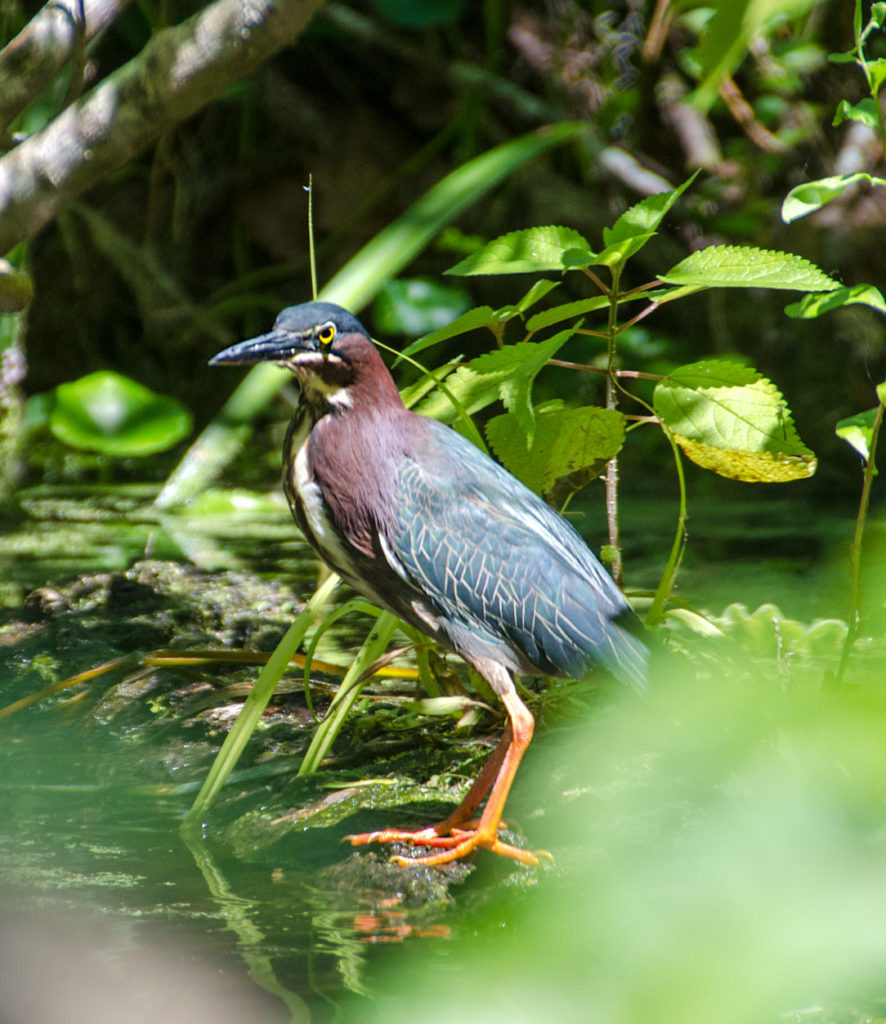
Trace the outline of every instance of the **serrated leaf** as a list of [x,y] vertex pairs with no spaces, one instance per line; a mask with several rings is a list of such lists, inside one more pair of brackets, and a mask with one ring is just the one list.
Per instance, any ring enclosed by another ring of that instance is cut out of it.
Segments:
[[567,496],[599,475],[609,461],[623,447],[625,432],[625,419],[618,411],[592,407],[565,409],[560,401],[535,410],[535,434],[529,443],[515,416],[506,414],[492,418],[487,424],[486,433],[490,446],[502,463],[531,489],[554,503],[560,504]]
[[[512,372],[502,380],[499,389],[501,399],[507,410],[514,414],[524,433],[531,441],[535,431],[535,418],[530,396],[535,377],[562,346],[574,333],[575,327],[570,327],[545,340],[537,342],[525,342],[510,346],[514,360]],[[478,372],[483,373],[489,365],[497,369],[502,362],[501,355],[504,348],[477,358],[471,365]]]
[[[534,429],[534,415],[529,397],[535,377],[548,361],[573,333],[573,328],[561,332],[542,342],[523,342],[506,346],[475,358],[468,366],[461,367],[447,379],[447,387],[470,415],[500,399],[521,424],[525,435],[531,436]],[[433,392],[418,410],[423,414],[449,422],[454,418],[455,412],[448,397],[440,392]]]
[[831,291],[841,286],[809,261],[795,254],[742,246],[712,246],[692,254],[663,275],[659,275],[661,280],[670,284],[706,287],[749,287],[811,291]]
[[803,445],[794,427],[789,409],[775,385],[752,368],[725,361],[706,360],[675,369],[657,385],[654,394],[654,410],[692,461],[725,477],[751,482],[781,482],[809,477],[815,471],[816,461],[813,453]]
[[679,197],[694,180],[700,171],[696,170],[685,182],[673,189],[647,197],[632,206],[619,217],[611,228],[603,228],[603,242],[607,247],[629,238],[647,238],[654,234],[664,217]]
[[492,241],[476,252],[467,257],[445,273],[464,276],[523,273],[563,270],[562,256],[569,249],[589,250],[588,243],[579,232],[567,227],[555,226],[532,228],[511,232]]
[[875,286],[867,284],[859,284],[851,287],[842,286],[831,292],[806,295],[801,300],[786,307],[785,312],[789,317],[806,319],[814,318],[837,308],[853,304],[864,304],[886,315],[886,301],[881,293]]
[[873,186],[886,186],[886,179],[875,177],[863,172],[832,176],[804,183],[791,190],[784,199],[781,210],[782,219],[787,224],[816,211],[842,194],[850,187],[858,183],[865,182]]
[[865,461],[870,460],[870,447],[872,442],[874,423],[877,413],[877,407],[858,414],[839,421],[835,427],[836,434],[858,452]]

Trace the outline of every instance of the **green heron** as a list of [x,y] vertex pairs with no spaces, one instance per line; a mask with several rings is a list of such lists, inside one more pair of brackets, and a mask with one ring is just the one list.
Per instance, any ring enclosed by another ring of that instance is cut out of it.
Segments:
[[[598,666],[639,689],[645,684],[647,653],[638,622],[620,590],[573,527],[512,475],[450,427],[406,409],[392,377],[364,327],[350,312],[330,302],[311,302],[284,309],[269,333],[231,346],[212,358],[211,365],[272,362],[293,372],[301,396],[284,442],[283,485],[294,519],[323,560],[358,592],[457,653],[486,680],[505,705],[509,721],[501,740],[461,804],[445,820],[415,831],[388,829],[349,837],[353,843],[400,841],[436,848],[432,854],[398,861],[438,866],[482,847],[531,865],[539,863],[536,855],[503,842],[498,835],[504,806],[520,761],[533,735],[534,719],[515,689],[514,674],[583,678]],[[474,817],[489,794],[478,821]]]

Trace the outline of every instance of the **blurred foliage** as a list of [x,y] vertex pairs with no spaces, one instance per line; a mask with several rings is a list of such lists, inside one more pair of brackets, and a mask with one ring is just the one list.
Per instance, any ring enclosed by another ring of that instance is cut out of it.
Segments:
[[78,380],[61,385],[56,389],[49,415],[49,428],[58,439],[71,446],[118,457],[151,455],[170,448],[189,434],[192,426],[190,413],[181,403],[167,396],[158,395],[134,381],[111,371],[97,371]]
[[[554,1019],[565,1024],[619,1024],[774,1021],[829,1023],[883,1020],[886,937],[882,917],[886,891],[883,845],[886,704],[881,675],[872,675],[862,687],[834,689],[788,685],[773,668],[736,662],[702,679],[660,676],[648,702],[628,696],[595,710],[594,720],[535,753],[527,805],[545,809],[530,825],[557,854],[557,865],[520,898],[507,887],[463,923],[449,948],[426,947],[404,967],[404,957],[388,959],[370,1019],[398,1024],[419,1016],[430,1024],[462,1018],[499,1024]],[[439,997],[442,976],[448,977],[445,999]]]

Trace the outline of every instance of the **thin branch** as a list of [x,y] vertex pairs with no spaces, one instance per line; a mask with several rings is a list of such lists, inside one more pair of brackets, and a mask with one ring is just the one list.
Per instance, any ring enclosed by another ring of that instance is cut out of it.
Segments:
[[0,254],[18,242],[32,236],[69,203],[108,174],[122,166],[158,138],[211,101],[234,82],[248,75],[263,62],[297,38],[323,0],[219,0],[183,23],[157,33],[138,55],[95,87],[43,129],[0,159]]

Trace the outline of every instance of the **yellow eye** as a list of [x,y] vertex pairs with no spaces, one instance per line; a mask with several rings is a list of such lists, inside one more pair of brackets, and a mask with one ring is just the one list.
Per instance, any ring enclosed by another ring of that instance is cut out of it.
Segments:
[[322,346],[327,347],[331,344],[335,336],[335,329],[333,325],[327,324],[319,329],[317,333],[317,338]]

